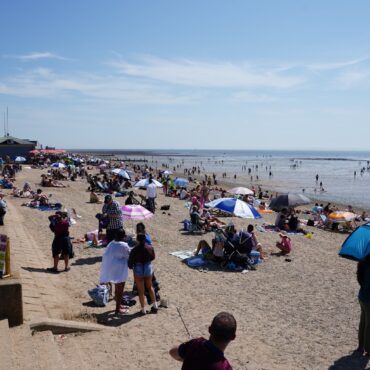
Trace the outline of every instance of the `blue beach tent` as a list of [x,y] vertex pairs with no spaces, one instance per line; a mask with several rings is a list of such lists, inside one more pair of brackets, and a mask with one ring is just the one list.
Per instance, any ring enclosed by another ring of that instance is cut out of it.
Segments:
[[341,250],[340,248],[339,254],[341,257],[348,258],[354,260],[361,260],[367,256],[370,252],[370,221],[354,230],[347,238],[342,245]]

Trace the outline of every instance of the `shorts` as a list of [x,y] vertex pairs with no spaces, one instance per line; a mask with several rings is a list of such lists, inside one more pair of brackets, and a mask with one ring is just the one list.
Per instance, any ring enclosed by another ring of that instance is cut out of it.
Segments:
[[153,275],[153,266],[151,262],[146,262],[148,263],[136,263],[133,268],[133,270],[134,276],[141,277],[149,277]]
[[53,258],[57,257],[61,254],[63,255],[61,256],[69,255],[67,256],[72,257],[73,251],[72,243],[71,242],[69,236],[65,236],[67,237],[55,237],[52,244],[52,252]]

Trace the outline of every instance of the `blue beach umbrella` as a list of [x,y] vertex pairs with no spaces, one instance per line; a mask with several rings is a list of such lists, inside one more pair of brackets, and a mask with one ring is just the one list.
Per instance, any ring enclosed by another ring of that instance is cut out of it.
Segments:
[[51,164],[52,169],[53,168],[57,168],[61,169],[66,168],[66,165],[62,163],[58,162]]
[[351,233],[344,242],[341,247],[339,254],[342,257],[354,260],[361,260],[367,256],[370,252],[370,222],[360,226]]
[[251,206],[245,202],[235,198],[220,198],[206,204],[207,207],[212,208],[216,208],[239,217],[246,218],[261,219],[262,217],[253,206]]
[[174,184],[177,186],[182,187],[186,187],[189,183],[190,182],[186,179],[182,178],[177,178],[174,180]]

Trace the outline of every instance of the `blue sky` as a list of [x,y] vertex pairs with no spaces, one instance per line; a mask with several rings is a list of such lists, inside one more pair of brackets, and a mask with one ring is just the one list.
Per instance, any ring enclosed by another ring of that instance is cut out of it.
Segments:
[[0,123],[3,128],[3,112],[9,107],[10,135],[39,140],[42,144],[66,148],[105,148],[128,149],[134,148],[257,149],[324,149],[369,150],[370,123],[370,1],[304,1],[190,0],[182,1],[166,0],[127,1],[70,0],[56,1],[44,0],[0,1]]

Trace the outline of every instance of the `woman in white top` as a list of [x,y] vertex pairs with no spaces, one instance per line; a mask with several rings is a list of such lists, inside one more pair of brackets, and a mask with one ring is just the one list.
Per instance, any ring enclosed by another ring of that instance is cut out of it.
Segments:
[[130,249],[127,243],[123,242],[125,235],[125,231],[121,229],[117,231],[115,239],[109,243],[103,255],[100,276],[100,283],[108,283],[110,282],[115,284],[116,314],[121,314],[126,312],[121,309],[121,304],[125,283],[128,277],[128,260],[130,252]]

